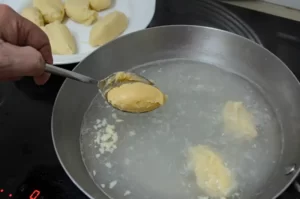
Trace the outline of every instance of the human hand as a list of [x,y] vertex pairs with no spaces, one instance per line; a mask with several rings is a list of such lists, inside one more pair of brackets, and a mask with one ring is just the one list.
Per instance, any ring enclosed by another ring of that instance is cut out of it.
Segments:
[[36,84],[41,85],[47,82],[50,76],[49,74],[44,72],[45,62],[52,65],[53,61],[50,44],[47,36],[40,28],[30,21],[24,18],[6,5],[0,4],[0,74],[0,80],[17,80],[24,76],[33,76]]

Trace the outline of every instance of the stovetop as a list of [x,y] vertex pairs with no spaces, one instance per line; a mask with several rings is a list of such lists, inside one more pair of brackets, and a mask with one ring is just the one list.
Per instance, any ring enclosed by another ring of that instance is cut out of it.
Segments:
[[[31,78],[25,78],[17,82],[0,83],[0,154],[0,199],[5,198],[54,199],[66,199],[70,198],[75,199],[88,199],[71,181],[67,176],[61,167],[55,154],[52,142],[50,126],[51,118],[51,113],[55,97],[60,86],[63,81],[63,78],[52,76],[49,82],[43,86],[36,86],[33,82]],[[264,46],[274,53],[285,62],[298,78],[300,78],[300,23],[232,6],[227,5],[225,6],[237,15],[253,28],[260,38]],[[291,186],[281,197],[281,199],[295,199],[300,198],[300,195],[295,187]],[[76,65],[65,65],[64,68],[71,69]]]

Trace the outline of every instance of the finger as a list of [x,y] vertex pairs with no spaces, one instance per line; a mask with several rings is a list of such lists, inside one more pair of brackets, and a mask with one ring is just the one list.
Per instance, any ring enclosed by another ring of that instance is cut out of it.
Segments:
[[31,47],[16,47],[19,49],[16,51],[16,55],[19,58],[15,60],[14,65],[15,70],[19,73],[19,76],[40,76],[44,73],[45,63],[45,62],[40,52],[39,52],[35,49]]
[[51,64],[53,64],[53,58],[51,49],[50,45],[46,45],[44,46],[39,50],[43,57],[46,63]]
[[[30,46],[40,51],[43,57],[46,62],[52,64],[53,60],[49,40],[47,36],[42,29],[33,23],[20,15],[7,5],[0,4],[0,26],[5,28],[0,29],[0,35],[3,40],[9,43],[19,46]],[[9,23],[6,22],[9,21]]]
[[37,85],[43,85],[49,80],[50,76],[50,74],[48,73],[43,73],[42,75],[34,77],[34,80]]
[[50,43],[48,37],[44,31],[33,23],[25,18],[21,16],[20,17],[18,25],[18,28],[21,32],[22,37],[20,38],[23,38],[22,41],[18,41],[23,44],[21,45],[31,46],[39,51],[42,55],[46,63],[52,64],[53,63],[53,59],[51,49]]
[[20,47],[9,44],[4,42],[0,46],[0,79],[19,77],[26,76],[41,76],[44,72],[45,63],[43,58],[40,52],[31,47]]

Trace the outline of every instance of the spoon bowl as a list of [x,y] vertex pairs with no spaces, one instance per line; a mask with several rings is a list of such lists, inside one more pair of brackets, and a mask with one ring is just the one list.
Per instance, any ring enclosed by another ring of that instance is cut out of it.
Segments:
[[[72,71],[67,70],[50,64],[46,64],[45,67],[45,72],[75,80],[83,83],[92,84],[96,85],[103,98],[111,105],[108,100],[107,97],[107,93],[112,89],[120,86],[124,84],[133,83],[138,82],[154,86],[154,83],[146,78],[140,75],[130,72],[125,72],[121,71],[113,73],[103,79],[99,80],[97,80],[88,76]],[[115,108],[119,110],[117,107],[113,106]]]

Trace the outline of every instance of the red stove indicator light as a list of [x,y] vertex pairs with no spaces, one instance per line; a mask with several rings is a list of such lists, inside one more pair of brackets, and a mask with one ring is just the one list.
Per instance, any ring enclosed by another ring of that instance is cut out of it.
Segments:
[[34,190],[30,196],[29,199],[37,199],[40,194],[40,191],[38,190]]
[[9,194],[8,197],[12,197],[12,194]]
[[0,193],[3,193],[4,191],[4,189],[0,189]]

